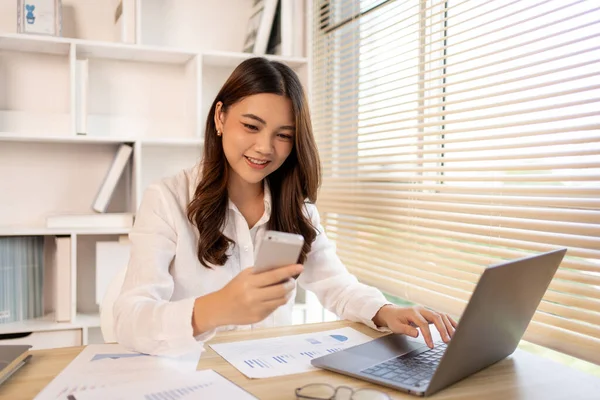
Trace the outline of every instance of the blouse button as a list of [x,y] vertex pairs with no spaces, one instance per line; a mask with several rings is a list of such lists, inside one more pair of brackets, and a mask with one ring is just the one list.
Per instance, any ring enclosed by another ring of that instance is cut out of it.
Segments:
[[249,247],[248,246],[244,246],[243,248],[245,252],[246,250],[246,253],[249,249]]

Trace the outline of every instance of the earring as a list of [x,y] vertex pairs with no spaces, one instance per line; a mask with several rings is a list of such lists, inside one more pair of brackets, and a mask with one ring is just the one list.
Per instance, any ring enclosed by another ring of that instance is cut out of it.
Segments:
[[222,134],[220,130],[217,130],[217,136],[219,136],[219,138]]

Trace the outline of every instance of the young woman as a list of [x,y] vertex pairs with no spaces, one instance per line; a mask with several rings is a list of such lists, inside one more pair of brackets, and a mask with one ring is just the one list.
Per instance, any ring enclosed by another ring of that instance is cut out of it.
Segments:
[[[258,328],[290,324],[297,284],[315,293],[324,307],[345,319],[362,322],[375,329],[388,330],[417,337],[419,328],[429,346],[433,346],[428,324],[433,322],[445,341],[450,341],[456,324],[449,316],[419,307],[403,308],[390,304],[378,290],[360,283],[345,268],[323,230],[315,203],[320,179],[320,164],[305,96],[298,78],[288,66],[262,58],[252,58],[240,64],[225,83],[213,103],[206,123],[204,155],[199,165],[152,185],[146,190],[131,233],[131,256],[122,290],[114,305],[114,327],[117,340],[128,347],[143,353],[176,355],[191,351],[212,337],[217,330]],[[267,229],[301,234],[305,240],[299,263],[260,273],[253,273],[254,253]]]

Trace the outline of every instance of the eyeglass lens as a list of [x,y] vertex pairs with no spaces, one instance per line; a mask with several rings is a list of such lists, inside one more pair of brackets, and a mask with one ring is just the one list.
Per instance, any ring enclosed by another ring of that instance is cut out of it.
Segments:
[[296,392],[299,398],[304,398],[317,400],[391,400],[387,394],[371,389],[361,389],[354,392],[349,388],[345,387],[340,387],[336,390],[333,386],[326,384],[310,384],[303,387]]

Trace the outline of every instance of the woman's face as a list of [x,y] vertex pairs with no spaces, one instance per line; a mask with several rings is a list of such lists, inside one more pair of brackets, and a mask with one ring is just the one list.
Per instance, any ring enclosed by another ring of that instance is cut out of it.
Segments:
[[291,153],[294,144],[295,126],[291,100],[286,97],[274,94],[263,93],[249,96],[229,107],[227,113],[223,113],[221,103],[217,104],[215,115],[215,123],[218,131],[222,132],[222,138],[224,153],[233,173],[237,175],[244,181],[251,184],[259,183],[267,176],[278,169]]

